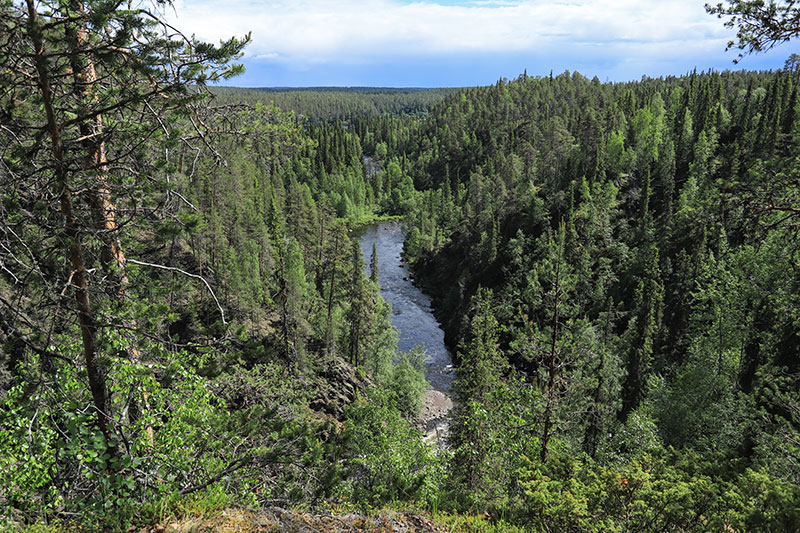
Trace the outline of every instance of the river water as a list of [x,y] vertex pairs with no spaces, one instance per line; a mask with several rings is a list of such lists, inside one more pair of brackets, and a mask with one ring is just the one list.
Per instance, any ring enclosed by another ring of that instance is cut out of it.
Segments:
[[412,284],[410,273],[401,256],[405,236],[400,221],[389,221],[374,224],[359,230],[356,236],[360,244],[365,263],[369,267],[373,243],[375,243],[378,257],[378,274],[381,296],[392,305],[393,312],[392,323],[399,331],[399,351],[406,352],[420,344],[424,345],[426,366],[425,372],[432,389],[447,394],[455,375],[452,369],[452,356],[444,342],[444,334],[432,312],[430,298]]

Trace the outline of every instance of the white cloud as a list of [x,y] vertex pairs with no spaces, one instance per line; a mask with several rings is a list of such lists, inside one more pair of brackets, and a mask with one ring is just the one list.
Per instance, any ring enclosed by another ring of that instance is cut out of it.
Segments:
[[641,59],[651,55],[653,59],[669,54],[689,55],[710,49],[721,50],[730,35],[719,20],[704,13],[702,0],[665,0],[655,3],[650,0],[537,0],[513,2],[506,0],[478,0],[462,6],[441,5],[428,0],[406,3],[390,0],[277,0],[273,1],[231,0],[220,2],[209,0],[176,0],[175,7],[177,15],[176,26],[201,38],[214,41],[252,31],[253,42],[246,52],[249,57],[265,61],[310,64],[329,62],[357,64],[401,56],[421,57],[435,55],[492,53],[520,53],[557,54],[569,48],[587,47],[608,52],[609,60],[635,55]]

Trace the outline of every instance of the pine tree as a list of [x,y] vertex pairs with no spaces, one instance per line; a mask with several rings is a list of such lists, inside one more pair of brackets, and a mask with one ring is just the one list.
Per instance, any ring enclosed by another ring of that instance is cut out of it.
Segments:
[[565,371],[577,358],[570,331],[566,324],[575,316],[576,311],[572,296],[576,281],[572,270],[565,257],[566,226],[562,219],[557,235],[548,239],[544,252],[544,256],[537,266],[534,290],[537,294],[540,307],[531,310],[536,316],[541,317],[542,325],[528,323],[523,334],[517,344],[517,349],[521,351],[538,373],[545,404],[542,417],[540,460],[546,462],[550,441],[553,437],[560,401],[564,396],[567,383],[563,376]]
[[[135,224],[149,208],[138,204],[158,204],[147,178],[152,178],[161,191],[171,187],[159,182],[158,172],[141,171],[142,180],[125,181],[118,173],[128,175],[151,162],[140,144],[142,139],[180,138],[177,117],[205,96],[204,83],[242,71],[226,64],[239,54],[246,41],[232,39],[216,47],[174,35],[155,14],[134,8],[117,10],[118,4],[98,1],[30,2],[13,10],[2,9],[3,26],[14,33],[7,36],[0,60],[11,92],[3,94],[7,102],[28,102],[18,110],[5,109],[4,125],[17,132],[9,141],[20,151],[8,160],[10,174],[3,176],[4,190],[22,189],[45,202],[40,206],[53,216],[49,219],[28,218],[30,227],[47,228],[47,242],[24,244],[29,249],[40,248],[49,251],[35,261],[55,278],[38,289],[55,307],[64,308],[63,292],[56,284],[74,293],[74,302],[69,310],[79,324],[89,385],[99,430],[111,443],[114,421],[102,358],[111,348],[103,344],[104,332],[118,326],[127,331],[137,329],[127,288],[132,264],[169,271],[171,267],[138,261],[122,252],[126,228],[119,222],[120,202],[126,202],[122,209],[136,214]],[[42,325],[40,333],[62,329],[67,323]],[[138,357],[134,340],[128,339],[129,357]],[[66,314],[58,311],[55,320],[60,321]],[[49,146],[40,145],[43,138],[49,138]],[[58,265],[53,271],[46,264]],[[45,168],[47,176],[38,175]]]
[[622,391],[622,405],[617,417],[622,421],[627,420],[628,415],[637,408],[645,397],[647,382],[652,367],[653,345],[660,323],[663,292],[659,264],[659,254],[655,243],[646,245],[641,252],[642,258],[642,276],[636,289],[633,312],[623,339],[627,348],[626,374]]
[[315,295],[312,287],[307,283],[302,252],[299,243],[293,237],[287,244],[284,258],[283,275],[281,282],[282,289],[279,300],[281,305],[285,348],[288,359],[300,370],[304,369],[306,363],[305,356],[305,348],[303,340],[308,333],[307,316]]

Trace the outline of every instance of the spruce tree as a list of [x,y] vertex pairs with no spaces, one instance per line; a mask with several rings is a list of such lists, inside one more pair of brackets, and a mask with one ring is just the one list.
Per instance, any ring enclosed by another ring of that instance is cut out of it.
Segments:
[[379,280],[378,265],[378,258],[376,246],[376,242],[373,242],[371,255],[370,258],[370,279],[372,282],[377,284]]
[[489,420],[494,410],[492,395],[501,385],[501,379],[506,365],[498,344],[499,325],[492,311],[492,292],[481,288],[475,296],[470,327],[470,340],[459,354],[459,364],[453,389],[456,401],[451,415],[450,432],[450,443],[454,451],[453,464],[456,474],[468,491],[474,493],[477,501],[493,486],[491,461],[493,452],[494,431]]

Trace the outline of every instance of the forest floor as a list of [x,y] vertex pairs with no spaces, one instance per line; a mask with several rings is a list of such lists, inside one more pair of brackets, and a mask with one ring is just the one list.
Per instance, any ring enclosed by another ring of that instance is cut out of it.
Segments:
[[209,532],[234,533],[286,532],[290,533],[357,532],[441,533],[523,533],[524,529],[502,521],[492,520],[488,515],[455,514],[443,512],[430,513],[414,509],[383,509],[367,515],[348,513],[339,514],[302,512],[277,508],[270,508],[259,511],[240,509],[228,509],[214,513],[211,517],[188,517],[178,520],[170,520],[140,529],[131,528],[130,533],[204,533]]
[[227,509],[210,518],[191,517],[155,525],[138,530],[139,533],[181,533],[222,532],[252,533],[261,532],[314,533],[321,532],[411,532],[432,533],[445,532],[450,530],[438,525],[430,518],[414,513],[386,510],[372,516],[367,516],[352,514],[337,515],[331,514],[314,514],[273,508],[261,511],[253,511],[241,509]]

